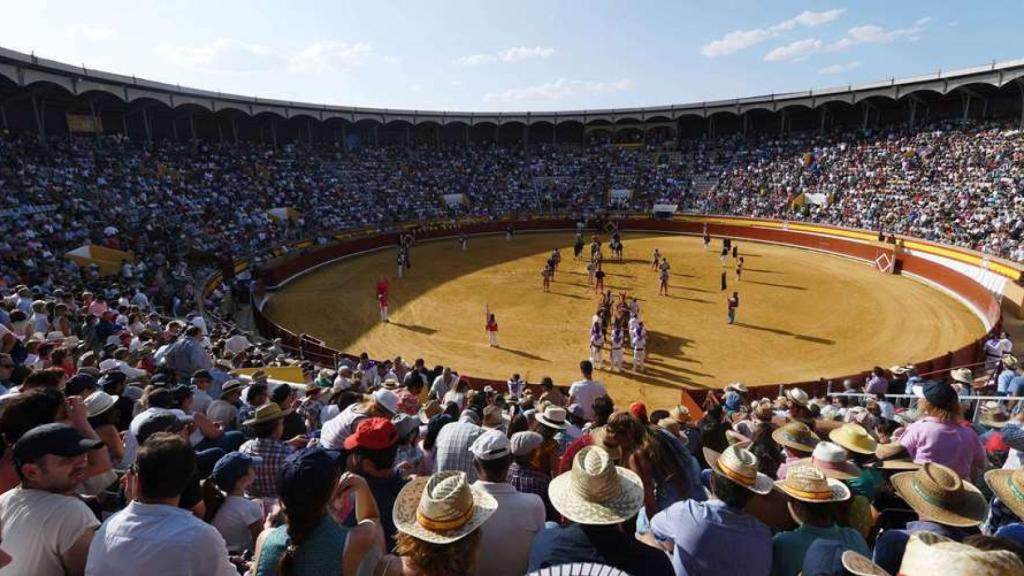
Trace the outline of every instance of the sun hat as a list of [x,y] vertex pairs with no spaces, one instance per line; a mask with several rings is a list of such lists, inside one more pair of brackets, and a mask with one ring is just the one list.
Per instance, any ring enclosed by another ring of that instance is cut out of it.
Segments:
[[402,488],[395,501],[392,512],[394,523],[397,529],[418,539],[435,544],[447,544],[457,541],[471,533],[484,523],[497,509],[497,501],[487,492],[468,483],[465,471],[441,471],[431,476],[415,477]]
[[671,418],[667,417],[660,420],[655,424],[659,427],[669,432],[674,436],[679,437],[684,440],[685,442],[685,435],[680,437],[680,423]]
[[399,383],[396,379],[392,378],[387,378],[382,382],[381,387],[386,390],[396,390],[400,387]]
[[979,419],[980,423],[989,428],[1004,428],[1010,421],[1010,415],[1007,409],[1003,404],[997,403],[993,406],[989,406],[987,402],[982,409],[981,414]]
[[1001,362],[1004,367],[1010,369],[1016,369],[1019,365],[1019,359],[1015,356],[1007,354],[1002,357]]
[[542,424],[551,428],[562,430],[567,428],[566,417],[566,410],[561,407],[553,405],[549,405],[544,408],[544,411],[536,414],[535,419]]
[[955,471],[941,464],[928,462],[915,471],[894,474],[891,478],[891,483],[898,494],[921,516],[938,523],[955,527],[970,527],[978,525],[987,517],[988,505],[985,497],[974,485],[961,479]]
[[786,479],[774,482],[775,488],[790,497],[797,500],[810,503],[818,503],[841,502],[849,499],[851,495],[849,488],[838,480],[828,477],[817,467],[797,465],[788,469]]
[[378,389],[371,394],[374,400],[378,405],[392,416],[398,413],[398,408],[399,400],[396,394],[390,390]]
[[806,407],[810,400],[809,395],[803,389],[797,388],[790,388],[785,391],[786,397],[791,401],[799,405]]
[[690,410],[685,406],[681,405],[675,405],[669,412],[669,416],[681,424],[688,424],[691,420]]
[[751,451],[735,446],[729,446],[720,453],[706,447],[702,448],[705,460],[711,470],[739,485],[753,492],[761,495],[768,494],[772,489],[772,481],[768,476],[758,471],[758,459]]
[[863,426],[855,423],[847,423],[833,430],[829,434],[829,439],[840,446],[849,451],[861,454],[874,454],[877,446],[877,440],[874,439]]
[[345,438],[344,449],[353,450],[357,448],[362,448],[370,450],[382,450],[390,448],[397,444],[399,439],[398,431],[393,423],[389,419],[378,417],[370,417],[359,421],[354,432]]
[[734,430],[725,430],[725,436],[730,446],[735,446],[745,448],[749,446],[752,442],[752,439]]
[[890,443],[880,444],[876,447],[875,454],[877,461],[874,467],[889,470],[915,470],[921,466],[914,462],[908,455],[905,448],[898,442],[892,442]]
[[231,489],[243,475],[245,475],[251,467],[262,463],[262,458],[243,453],[236,451],[225,454],[215,464],[211,473],[211,477],[219,488],[226,491]]
[[481,427],[487,429],[497,429],[504,430],[508,422],[501,407],[496,405],[489,405],[483,409],[483,417],[481,423]]
[[443,410],[437,400],[430,400],[423,405],[418,414],[420,423],[427,424],[433,416],[442,412]]
[[813,452],[820,439],[804,422],[792,421],[776,429],[772,433],[772,439],[779,445],[803,452]]
[[950,371],[950,376],[954,381],[971,386],[974,384],[972,370],[968,368],[960,368],[958,369],[954,369]]
[[892,366],[889,370],[892,374],[897,375],[901,375],[906,373],[910,370],[906,366],[896,365],[897,366]]
[[751,411],[753,418],[762,423],[771,423],[774,417],[774,413],[773,408],[770,402],[759,402],[753,406]]
[[223,398],[227,394],[235,391],[239,391],[243,389],[246,385],[243,381],[234,379],[226,382],[222,387],[220,393],[220,397]]
[[513,455],[518,456],[524,456],[529,454],[543,443],[543,438],[539,433],[531,431],[523,431],[513,434],[510,440],[510,450]]
[[119,397],[115,395],[111,395],[101,390],[97,390],[87,397],[84,402],[88,410],[87,417],[92,418],[105,412],[115,405]]
[[1009,507],[1018,518],[1024,519],[1024,469],[996,469],[986,472],[984,477],[987,484],[1002,503]]
[[748,388],[744,383],[738,382],[733,382],[726,386],[724,390],[733,390],[739,393],[748,393]]
[[796,464],[803,466],[812,466],[822,471],[826,477],[841,480],[850,480],[858,477],[862,470],[856,465],[848,460],[847,451],[833,442],[823,441],[816,446],[810,457],[799,460]]
[[907,543],[898,574],[904,576],[964,575],[975,576],[1024,576],[1024,564],[1015,553],[1004,550],[996,550],[984,551],[969,545],[956,542],[937,533],[920,531],[912,533]]
[[510,442],[507,436],[501,430],[495,429],[489,429],[480,434],[473,442],[468,449],[471,454],[477,459],[485,461],[495,460],[506,457],[511,454]]
[[626,468],[616,466],[608,452],[598,446],[591,445],[580,450],[573,459],[572,469],[551,480],[548,490],[551,503],[561,515],[574,522],[586,525],[607,525],[620,523],[636,516],[643,505],[644,495],[642,481],[637,474]]
[[399,436],[402,440],[406,438],[420,427],[420,421],[418,417],[403,413],[401,413],[394,416],[391,421],[394,425]]
[[273,402],[269,402],[257,408],[253,418],[244,422],[243,425],[248,426],[252,426],[279,420],[292,413],[292,409],[282,410],[278,404]]

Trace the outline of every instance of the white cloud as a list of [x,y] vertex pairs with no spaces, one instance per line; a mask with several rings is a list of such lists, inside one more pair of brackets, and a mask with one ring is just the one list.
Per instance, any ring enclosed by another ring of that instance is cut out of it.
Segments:
[[858,60],[846,63],[839,63],[830,65],[819,69],[818,73],[825,75],[833,75],[859,68],[861,64]]
[[544,59],[549,57],[555,53],[555,49],[550,47],[534,46],[535,47],[517,46],[500,51],[496,53],[480,53],[462,56],[453,60],[454,64],[465,67],[473,67],[500,62],[512,63],[532,59]]
[[815,52],[821,49],[824,44],[820,40],[811,38],[792,42],[792,43],[778,47],[769,52],[763,59],[767,61],[802,61]]
[[830,49],[839,50],[860,44],[887,44],[903,39],[916,40],[927,25],[932,21],[932,17],[925,17],[917,20],[909,27],[893,29],[888,29],[875,25],[866,25],[850,28],[845,36],[831,45]]
[[837,19],[844,13],[846,9],[834,9],[821,12],[804,11],[794,17],[775,24],[767,28],[760,28],[748,30],[740,30],[729,32],[722,37],[705,44],[700,51],[707,57],[723,56],[755,45],[774,37],[778,37],[781,33],[792,30],[798,27],[814,27],[832,22]]
[[349,69],[365,65],[374,55],[373,50],[370,45],[362,42],[352,43],[341,41],[322,41],[307,46],[288,58],[288,66],[291,71],[303,73],[315,73]]
[[486,102],[510,103],[525,102],[551,102],[583,94],[603,94],[627,91],[635,89],[635,83],[630,79],[624,79],[612,82],[574,80],[563,78],[543,84],[508,89],[502,92],[490,93],[485,94],[484,98]]
[[162,45],[156,50],[166,61],[174,66],[224,72],[248,72],[273,68],[280,62],[280,57],[266,46],[242,44],[226,38],[218,38],[206,45]]

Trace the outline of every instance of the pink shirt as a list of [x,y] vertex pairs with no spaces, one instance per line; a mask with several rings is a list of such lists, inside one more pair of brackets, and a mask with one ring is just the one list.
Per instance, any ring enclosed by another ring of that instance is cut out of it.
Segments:
[[942,421],[934,417],[926,417],[911,424],[900,438],[899,442],[905,447],[915,463],[922,464],[928,462],[934,462],[948,466],[955,471],[964,479],[969,479],[972,465],[983,466],[986,458],[985,450],[977,434],[969,427]]

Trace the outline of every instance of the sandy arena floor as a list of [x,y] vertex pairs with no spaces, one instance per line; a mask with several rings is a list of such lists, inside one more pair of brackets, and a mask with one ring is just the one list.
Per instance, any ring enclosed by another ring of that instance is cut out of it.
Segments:
[[[872,366],[923,360],[962,346],[984,330],[980,320],[958,301],[935,289],[908,278],[882,274],[867,265],[839,257],[792,248],[744,242],[738,244],[745,263],[742,282],[736,282],[732,257],[728,258],[728,292],[720,292],[720,239],[705,253],[700,238],[629,233],[623,237],[626,261],[605,264],[607,288],[638,296],[649,335],[647,370],[642,374],[599,374],[617,402],[639,399],[664,407],[675,401],[679,387],[721,387],[734,380],[756,385],[807,380],[856,372]],[[578,361],[587,357],[589,323],[598,299],[588,284],[584,262],[572,262],[572,233],[521,234],[508,243],[502,235],[470,239],[467,252],[460,251],[454,240],[426,243],[412,248],[413,269],[402,280],[394,279],[396,252],[390,249],[338,262],[297,279],[275,294],[265,308],[267,315],[290,330],[312,334],[334,347],[354,353],[366,351],[373,357],[424,357],[429,364],[442,363],[470,375],[504,379],[517,371],[531,383],[551,375],[559,385],[578,379]],[[670,296],[657,296],[658,280],[648,261],[656,246],[672,265]],[[380,324],[373,286],[382,274],[391,278],[391,324]],[[552,247],[561,247],[563,260],[550,293],[542,292],[540,272]],[[498,315],[501,349],[488,348],[484,325],[485,304]],[[726,297],[737,289],[742,300],[735,326],[726,323]]]

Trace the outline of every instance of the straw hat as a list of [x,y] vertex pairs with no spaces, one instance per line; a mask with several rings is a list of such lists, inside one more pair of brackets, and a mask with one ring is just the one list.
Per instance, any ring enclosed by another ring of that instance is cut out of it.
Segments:
[[981,576],[1024,576],[1024,564],[1015,553],[1003,550],[993,551],[984,551],[965,544],[959,543],[933,532],[915,532],[910,535],[898,573],[902,576],[933,576],[937,574]]
[[792,388],[785,391],[786,397],[791,401],[799,405],[806,407],[810,400],[808,393],[802,389],[798,388]]
[[973,372],[967,368],[961,368],[957,369],[950,370],[950,377],[956,382],[972,386],[974,385],[973,376]]
[[429,423],[430,418],[443,411],[437,400],[430,400],[419,410],[419,420],[424,424]]
[[897,493],[921,516],[941,524],[956,527],[971,527],[980,524],[985,518],[988,512],[988,505],[985,498],[977,488],[968,482],[963,481],[955,471],[941,464],[931,462],[923,464],[917,471],[899,473],[892,476],[891,482]]
[[851,495],[849,488],[838,480],[826,477],[819,468],[807,466],[795,466],[788,469],[786,479],[774,482],[775,488],[793,499],[811,503],[818,503],[841,502],[849,499]]
[[282,410],[278,404],[274,402],[269,402],[257,408],[253,418],[244,422],[243,425],[248,426],[252,426],[279,420],[292,413],[293,409]]
[[734,446],[742,448],[748,447],[752,443],[752,439],[734,430],[725,430],[725,436],[730,446]]
[[892,366],[889,370],[892,374],[897,375],[901,375],[906,373],[909,371],[909,367],[897,365],[896,366]]
[[868,432],[863,426],[855,423],[847,423],[833,430],[829,433],[829,439],[840,446],[847,450],[861,454],[874,454],[877,446],[877,442]]
[[855,576],[890,576],[889,573],[868,558],[852,550],[846,550],[841,557],[841,561],[844,569]]
[[744,384],[740,382],[733,382],[726,386],[725,389],[726,391],[733,390],[739,393],[748,393],[748,387]]
[[703,452],[710,469],[753,492],[763,495],[769,493],[772,489],[772,481],[768,476],[757,471],[758,463],[757,457],[748,450],[734,446],[730,446],[720,453],[705,447]]
[[778,428],[772,432],[772,439],[781,446],[804,452],[813,452],[820,439],[804,422],[794,421]]
[[681,424],[688,424],[691,420],[690,410],[685,406],[681,405],[677,405],[669,411],[669,416]]
[[1001,362],[1004,367],[1010,369],[1015,369],[1019,366],[1019,362],[1018,358],[1012,355],[1007,354],[1002,357]]
[[679,422],[672,418],[667,417],[660,420],[655,424],[659,427],[669,432],[674,436],[681,439],[684,442],[688,441],[685,435],[680,436],[680,426]]
[[985,475],[985,481],[1001,502],[1011,509],[1018,518],[1024,519],[1024,469],[997,469],[988,471]]
[[399,383],[396,379],[392,378],[387,378],[381,383],[381,387],[384,389],[393,391],[398,389],[400,387]]
[[858,477],[861,473],[861,469],[847,459],[847,452],[840,446],[831,442],[823,441],[816,446],[811,456],[797,461],[796,465],[803,466],[812,466],[823,472],[826,477],[841,480],[850,480]]
[[771,403],[767,401],[762,402],[758,402],[752,409],[752,414],[755,419],[761,422],[770,423],[775,415]]
[[535,420],[542,424],[554,429],[563,430],[568,427],[566,420],[567,413],[565,408],[553,405],[549,405],[544,408],[544,411],[535,415]]
[[557,511],[571,521],[587,525],[607,525],[620,523],[634,517],[643,505],[643,484],[638,475],[626,468],[616,466],[607,452],[602,448],[593,445],[585,447],[575,455],[571,470],[556,477],[550,482],[548,492],[552,504]]
[[119,397],[115,395],[111,395],[101,390],[97,390],[88,396],[84,401],[87,408],[87,417],[92,418],[105,412],[115,405]]
[[990,428],[1004,428],[1010,421],[1010,414],[1004,405],[996,402],[994,406],[990,406],[986,405],[983,409],[979,419],[980,423]]
[[875,451],[875,456],[877,460],[876,468],[891,470],[916,470],[921,466],[911,460],[904,447],[898,442],[891,442],[893,443],[878,444]]
[[471,533],[486,521],[498,509],[497,501],[488,493],[469,484],[464,471],[444,471],[433,475],[417,477],[411,480],[401,489],[393,506],[393,520],[398,530],[424,541],[437,544],[453,543]]

